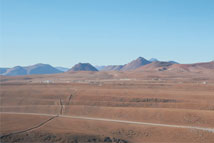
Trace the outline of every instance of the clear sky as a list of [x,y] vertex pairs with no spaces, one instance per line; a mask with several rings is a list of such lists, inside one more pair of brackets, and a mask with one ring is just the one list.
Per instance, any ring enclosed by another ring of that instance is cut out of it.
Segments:
[[0,37],[0,67],[11,67],[17,65],[30,65],[38,63],[47,63],[56,66],[61,66],[70,67],[79,62],[88,62],[95,65],[124,64],[140,56],[147,58],[157,58],[161,60],[174,60],[183,63],[187,63],[202,62],[214,60],[214,0],[0,0]]

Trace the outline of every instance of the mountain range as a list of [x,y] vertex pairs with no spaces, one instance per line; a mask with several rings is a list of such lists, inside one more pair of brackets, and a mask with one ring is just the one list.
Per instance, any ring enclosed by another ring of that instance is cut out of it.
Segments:
[[172,61],[160,61],[157,59],[153,58],[149,60],[146,59],[142,57],[138,57],[138,58],[124,65],[117,65],[99,66],[95,66],[95,67],[89,63],[79,63],[75,65],[71,68],[59,67],[54,67],[48,64],[37,64],[29,66],[21,67],[23,66],[16,66],[12,68],[0,68],[0,75],[11,76],[23,75],[44,74],[52,74],[75,71],[73,72],[80,71],[95,71],[93,72],[100,71],[150,71],[148,70],[164,71],[168,70],[173,71],[184,71],[188,72],[204,70],[208,69],[213,71],[214,69],[214,61],[204,63],[186,64],[179,64],[178,62]]
[[3,75],[10,76],[25,75],[42,74],[52,74],[61,73],[64,71],[61,71],[55,68],[50,65],[46,64],[37,64],[33,65],[24,67],[20,66],[16,66],[12,68],[0,68],[0,73]]
[[140,57],[138,58],[135,60],[134,60],[127,64],[123,65],[117,65],[101,66],[99,67],[98,65],[98,67],[100,71],[127,71],[137,69],[137,68],[145,65],[150,63],[152,63],[144,58]]
[[[139,57],[135,60],[134,60],[127,64],[123,65],[116,65],[100,66],[94,66],[100,71],[127,71],[134,70],[142,66],[144,66],[148,64],[150,64],[154,62],[159,62],[159,60],[154,58],[152,58],[149,60],[146,59],[142,57]],[[175,64],[179,64],[178,62],[172,61],[165,61],[168,63]]]

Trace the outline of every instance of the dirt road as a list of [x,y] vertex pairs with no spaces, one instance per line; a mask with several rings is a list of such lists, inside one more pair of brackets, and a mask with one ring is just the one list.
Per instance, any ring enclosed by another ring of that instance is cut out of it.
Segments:
[[[173,125],[167,124],[150,123],[146,122],[138,122],[134,121],[120,120],[109,119],[101,118],[95,118],[91,117],[77,116],[61,115],[57,115],[58,117],[65,118],[79,119],[84,120],[93,120],[98,121],[113,122],[129,124],[133,124],[144,125],[153,126],[166,127],[179,128],[190,129],[197,130],[201,130],[210,132],[214,133],[214,128],[208,128],[192,126]],[[31,115],[48,116],[57,116],[53,114],[34,113],[25,113],[9,112],[0,112],[1,113],[6,114],[10,114],[27,115]]]

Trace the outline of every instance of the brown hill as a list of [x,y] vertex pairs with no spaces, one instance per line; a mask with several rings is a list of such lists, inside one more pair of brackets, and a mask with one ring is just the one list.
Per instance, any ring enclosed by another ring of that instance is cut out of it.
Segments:
[[162,71],[166,70],[172,65],[174,64],[170,62],[164,62],[156,61],[154,62],[153,62],[144,66],[137,68],[136,71],[142,71],[155,70]]
[[140,67],[148,64],[150,63],[152,63],[144,58],[140,57],[135,60],[125,65],[121,70],[124,71],[134,70]]
[[185,71],[193,72],[197,72],[202,71],[200,72],[214,70],[214,63],[213,61],[211,62],[198,63],[192,64],[175,64],[170,67],[169,70]]
[[144,66],[138,68],[134,71],[164,71],[181,72],[202,72],[213,71],[214,69],[214,62],[197,63],[191,64],[174,64],[170,62],[163,62],[155,61],[157,62],[153,62]]

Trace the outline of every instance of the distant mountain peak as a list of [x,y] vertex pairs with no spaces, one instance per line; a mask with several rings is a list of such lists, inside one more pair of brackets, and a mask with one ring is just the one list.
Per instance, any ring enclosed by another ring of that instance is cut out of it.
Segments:
[[98,71],[96,68],[89,63],[79,63],[75,65],[68,71]]
[[127,64],[121,69],[122,71],[133,70],[145,65],[151,63],[151,62],[142,57],[139,57],[135,60],[134,60],[131,62]]
[[25,67],[27,71],[28,74],[50,74],[59,73],[63,72],[55,68],[48,64],[39,63],[34,65],[26,67]]
[[11,76],[24,75],[40,74],[51,74],[60,73],[62,72],[58,70],[50,65],[46,64],[38,63],[40,64],[37,64],[29,66],[24,67],[20,66],[16,66],[12,68],[6,69],[8,70],[4,72],[3,75]]
[[139,57],[135,60],[147,60],[143,57]]

